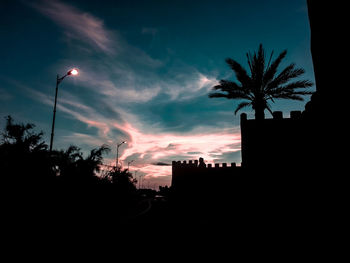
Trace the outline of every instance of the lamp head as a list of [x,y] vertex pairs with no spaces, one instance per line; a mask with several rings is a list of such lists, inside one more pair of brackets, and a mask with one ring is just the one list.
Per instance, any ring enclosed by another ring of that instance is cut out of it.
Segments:
[[119,147],[123,144],[128,142],[125,141],[120,142],[118,145],[117,143],[117,147]]
[[74,69],[69,70],[67,74],[68,75],[78,75],[78,73],[79,73],[77,69],[73,68]]

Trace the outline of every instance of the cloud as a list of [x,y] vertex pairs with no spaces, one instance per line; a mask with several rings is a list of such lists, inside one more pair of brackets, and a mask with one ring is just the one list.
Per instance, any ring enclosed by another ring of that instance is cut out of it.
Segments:
[[[131,171],[139,170],[139,174],[159,184],[170,184],[171,176],[171,161],[176,160],[185,160],[203,158],[209,163],[219,160],[231,162],[225,159],[225,154],[240,151],[240,132],[235,128],[223,126],[218,128],[212,123],[206,123],[208,115],[200,125],[198,120],[187,122],[177,119],[175,125],[183,125],[187,127],[185,132],[178,133],[168,127],[164,121],[157,122],[149,115],[150,121],[146,120],[148,111],[140,112],[142,108],[146,109],[160,102],[164,105],[171,103],[176,104],[178,115],[173,116],[183,118],[186,113],[178,106],[207,94],[211,87],[217,84],[217,78],[211,75],[202,73],[197,69],[180,62],[168,64],[152,57],[137,47],[131,45],[116,31],[109,30],[101,19],[70,5],[56,0],[35,2],[32,6],[37,10],[60,26],[64,31],[67,38],[77,40],[83,47],[87,42],[92,51],[99,51],[97,55],[92,52],[87,55],[79,51],[73,59],[63,58],[55,68],[66,70],[67,65],[74,65],[79,68],[80,76],[74,79],[75,88],[60,91],[60,99],[56,109],[72,120],[82,123],[87,127],[77,129],[67,126],[64,136],[55,138],[64,144],[73,142],[84,149],[95,148],[103,144],[111,145],[112,151],[105,159],[106,164],[115,164],[116,143],[125,139],[128,143],[119,149],[119,158],[126,165],[128,161],[135,160],[130,166]],[[37,90],[28,89],[28,94],[31,98],[52,108],[53,98]],[[154,28],[143,28],[140,34],[148,34],[154,37],[159,31]],[[158,111],[153,113],[160,116],[166,113]],[[193,109],[190,116],[197,115]],[[77,58],[80,65],[76,65]],[[157,73],[159,68],[162,74]],[[165,61],[172,60],[168,57]]]
[[212,87],[218,83],[217,79],[213,77],[207,76],[200,72],[194,69],[188,71],[184,76],[182,72],[168,82],[169,83],[162,82],[164,88],[163,91],[164,93],[169,95],[172,100],[180,101],[184,100],[188,100],[196,97],[200,94],[206,94]]
[[[94,93],[100,95],[105,104],[117,104],[117,105],[133,103],[146,103],[151,101],[161,95],[165,95],[169,101],[183,101],[192,99],[207,93],[218,82],[215,77],[204,74],[193,68],[184,66],[180,69],[174,69],[170,67],[161,69],[172,73],[159,76],[154,69],[154,63],[150,62],[151,65],[145,66],[141,66],[137,63],[131,64],[129,60],[135,62],[135,54],[126,59],[123,55],[117,58],[107,56],[97,57],[86,56],[79,59],[80,67],[78,64],[80,74],[74,81],[80,86],[85,88]],[[63,68],[67,65],[74,65],[74,62],[69,60],[62,60],[57,68]],[[146,57],[139,56],[138,60],[150,60]]]
[[[196,126],[191,130],[185,133],[165,132],[162,128],[155,126],[150,126],[144,123],[134,114],[120,110],[120,120],[105,117],[89,106],[74,106],[74,97],[71,97],[69,102],[58,104],[58,109],[90,127],[97,128],[97,135],[90,135],[79,132],[72,131],[70,135],[65,136],[60,140],[71,141],[86,145],[90,145],[93,149],[105,143],[114,146],[118,140],[126,140],[127,144],[120,148],[120,160],[124,161],[135,160],[132,167],[140,169],[145,176],[151,177],[170,176],[171,169],[164,169],[158,170],[154,167],[166,166],[160,164],[169,164],[174,160],[191,160],[202,157],[209,163],[219,160],[222,162],[231,162],[231,160],[226,160],[225,156],[240,151],[240,131],[236,128],[226,128],[204,127]],[[48,105],[52,107],[52,100],[41,92],[28,89],[29,93],[32,98]],[[116,132],[124,135],[117,137]]]
[[81,133],[75,132],[72,133],[68,135],[65,135],[60,138],[62,142],[63,142],[66,144],[71,144],[71,142],[79,142],[79,145],[80,147],[85,146],[84,148],[91,150],[91,145],[93,149],[94,148],[106,144],[106,142],[103,138],[99,138],[99,137]]
[[[217,157],[222,155],[226,152],[234,152],[240,150],[240,134],[238,130],[234,129],[219,129],[213,128],[204,132],[199,129],[188,132],[187,133],[177,134],[169,132],[164,132],[160,130],[158,132],[154,131],[150,134],[149,129],[141,130],[136,129],[131,123],[125,123],[122,127],[117,127],[123,129],[126,134],[127,132],[130,139],[126,148],[121,156],[121,159],[125,159],[132,155],[138,154],[139,156],[137,162],[140,166],[148,164],[163,163],[171,163],[172,160],[187,159],[197,159],[202,156],[208,162],[213,162]],[[168,146],[172,144],[172,148]],[[212,157],[214,153],[216,156]]]
[[171,166],[171,164],[162,162],[154,162],[156,163],[152,163],[152,165],[159,166]]
[[57,0],[52,0],[48,1],[44,1],[34,2],[29,4],[41,13],[49,18],[65,30],[65,35],[70,39],[77,39],[88,43],[95,48],[104,52],[110,54],[115,52],[116,43],[113,39],[111,31],[106,29],[102,20],[86,12],[83,12],[73,6]]
[[[109,30],[105,25],[103,20],[87,12],[81,10],[73,6],[58,0],[50,1],[37,1],[29,4],[34,8],[60,26],[64,31],[68,39],[76,39],[82,47],[87,44],[96,50],[102,51],[102,55],[96,56],[90,52],[89,56],[84,55],[79,58],[79,65],[76,65],[77,57],[72,62],[68,59],[62,59],[58,68],[66,69],[68,65],[73,65],[79,67],[80,74],[76,81],[82,86],[107,98],[107,103],[114,101],[122,102],[123,104],[132,102],[143,103],[149,102],[161,94],[165,94],[171,100],[187,100],[197,96],[200,92],[204,93],[218,82],[215,78],[204,74],[193,68],[181,64],[180,70],[170,67],[158,59],[155,59],[139,48],[129,44],[116,30]],[[154,35],[159,31],[155,28],[146,27],[141,30],[141,34],[149,34]],[[163,71],[172,73],[169,75],[165,74],[160,77],[154,70],[163,66]]]

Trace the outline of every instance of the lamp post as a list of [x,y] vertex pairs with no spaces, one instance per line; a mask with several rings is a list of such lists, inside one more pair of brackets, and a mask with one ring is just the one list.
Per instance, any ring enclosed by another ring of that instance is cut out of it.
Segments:
[[145,175],[139,175],[139,189],[143,189],[143,183],[144,181],[143,176]]
[[[136,179],[136,175],[138,171],[139,170],[135,171],[134,172],[135,179]],[[139,190],[140,188],[140,180],[139,182]],[[137,186],[137,185],[136,184],[136,186]]]
[[128,162],[128,170],[129,172],[129,168],[130,164],[135,160],[132,160]]
[[51,154],[52,151],[53,144],[54,130],[55,125],[56,107],[57,101],[58,87],[59,85],[63,80],[66,76],[73,75],[78,75],[78,70],[76,69],[72,69],[68,71],[63,77],[59,77],[59,75],[57,75],[56,82],[55,98],[54,103],[53,115],[52,128],[50,142],[50,146],[49,150]]
[[126,141],[124,141],[118,144],[117,145],[117,151],[116,164],[116,168],[118,166],[119,162],[119,148],[121,145],[126,143]]

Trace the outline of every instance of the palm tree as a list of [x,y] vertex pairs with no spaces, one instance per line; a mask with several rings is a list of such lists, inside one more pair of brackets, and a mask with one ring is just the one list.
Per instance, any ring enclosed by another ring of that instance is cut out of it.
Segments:
[[61,178],[69,182],[89,183],[97,181],[96,173],[100,172],[100,167],[102,164],[103,159],[102,155],[109,152],[110,148],[106,145],[103,145],[98,148],[91,150],[89,155],[85,159],[82,153],[78,147],[71,145],[67,150],[55,151],[53,153],[53,158],[59,174]]
[[245,100],[238,105],[235,111],[235,114],[244,107],[251,106],[255,112],[255,118],[258,120],[264,119],[264,110],[267,109],[271,114],[272,112],[268,101],[274,102],[275,99],[290,99],[303,101],[303,95],[309,95],[313,93],[302,89],[312,87],[313,83],[307,80],[298,80],[290,83],[290,80],[298,77],[305,73],[304,69],[300,68],[296,68],[294,63],[292,63],[276,75],[278,67],[287,54],[286,50],[279,54],[279,55],[271,64],[273,53],[272,51],[267,65],[264,48],[260,43],[258,52],[253,55],[250,52],[246,54],[250,71],[250,76],[240,64],[231,58],[227,58],[226,62],[234,72],[239,83],[227,80],[220,80],[219,85],[214,86],[212,89],[219,92],[214,92],[209,94],[209,98],[214,98],[241,99]]

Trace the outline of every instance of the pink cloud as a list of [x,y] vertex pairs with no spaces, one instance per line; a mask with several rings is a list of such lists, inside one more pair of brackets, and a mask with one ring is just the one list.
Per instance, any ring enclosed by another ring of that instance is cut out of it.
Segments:
[[114,53],[113,45],[116,46],[111,37],[111,33],[104,27],[103,21],[89,14],[90,13],[83,12],[72,6],[61,2],[57,0],[52,0],[50,1],[42,1],[35,3],[30,4],[33,7],[56,23],[64,29],[65,33],[68,38],[73,38],[81,40],[88,43],[93,46],[107,53]]
[[170,178],[171,170],[168,166],[158,166],[151,164],[160,160],[165,161],[170,164],[172,160],[176,160],[181,157],[185,160],[191,160],[203,157],[209,163],[213,163],[215,158],[213,157],[215,154],[216,157],[228,152],[236,152],[240,150],[240,134],[237,130],[230,128],[219,130],[212,130],[204,133],[200,131],[189,132],[185,134],[177,134],[160,132],[151,134],[140,131],[134,127],[130,123],[118,124],[114,124],[114,126],[129,135],[130,139],[128,142],[127,147],[123,152],[120,158],[122,160],[126,160],[132,156],[139,156],[138,160],[134,161],[134,166],[144,173],[145,177],[154,178],[166,176]]
[[68,144],[70,144],[73,142],[79,142],[79,144],[94,145],[97,147],[102,145],[106,143],[104,140],[95,136],[90,135],[76,132],[73,133],[69,135],[63,136],[60,139]]
[[[105,143],[109,144],[112,149],[111,155],[115,155],[115,146],[118,141],[126,140],[127,144],[119,149],[119,157],[126,167],[128,161],[135,159],[130,168],[131,171],[139,170],[139,175],[144,175],[150,182],[160,185],[170,184],[171,178],[171,166],[153,165],[158,162],[170,164],[174,160],[192,160],[203,157],[207,163],[213,163],[215,159],[219,159],[227,153],[231,153],[240,151],[240,131],[236,128],[226,128],[198,127],[191,131],[184,133],[178,133],[164,132],[160,127],[148,127],[144,123],[140,122],[137,116],[119,109],[118,110],[123,119],[128,121],[117,121],[112,119],[108,119],[98,113],[90,107],[86,106],[79,106],[79,102],[74,108],[74,97],[67,103],[63,100],[57,107],[61,111],[84,123],[90,127],[95,127],[98,131],[97,136],[86,135],[82,133],[75,133],[63,139],[68,138],[79,146],[79,143],[89,144],[93,147],[97,147]],[[47,96],[40,92],[28,89],[33,98],[46,104],[52,106],[52,100]],[[119,130],[125,136],[116,137],[112,130]],[[109,164],[115,164],[115,157],[104,159]],[[234,160],[224,160],[230,162]]]

